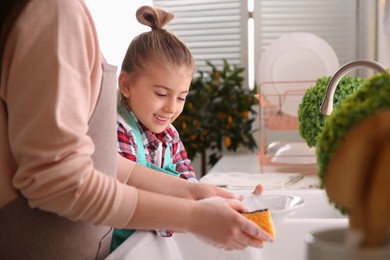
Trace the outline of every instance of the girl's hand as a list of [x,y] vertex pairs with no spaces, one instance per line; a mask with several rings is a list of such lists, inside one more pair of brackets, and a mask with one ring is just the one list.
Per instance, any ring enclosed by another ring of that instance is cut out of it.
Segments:
[[[225,189],[218,187],[214,185],[203,183],[197,182],[199,183],[191,183],[190,193],[192,198],[193,199],[197,200],[206,198],[211,197],[220,197],[230,199],[236,199],[242,201],[243,197],[242,195],[238,195],[231,192]],[[252,194],[256,195],[260,195],[263,191],[263,187],[260,183],[255,188]]]
[[214,197],[198,201],[199,204],[193,215],[190,228],[190,231],[202,239],[215,246],[227,250],[241,250],[249,246],[260,248],[263,248],[263,241],[272,241],[271,235],[262,229],[255,223],[242,216],[239,212],[247,211],[246,207],[239,201],[235,199],[226,199]]
[[214,185],[205,183],[197,182],[192,182],[190,188],[191,199],[198,200],[203,199],[211,197],[220,197],[230,199],[242,200],[244,198],[241,196],[233,193],[225,189],[218,187]]
[[255,188],[253,192],[251,193],[255,195],[260,195],[263,191],[263,186],[260,184],[258,184]]

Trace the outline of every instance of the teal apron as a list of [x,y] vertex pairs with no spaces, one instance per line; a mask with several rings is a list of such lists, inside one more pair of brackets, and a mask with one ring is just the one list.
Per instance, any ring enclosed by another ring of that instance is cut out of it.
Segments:
[[[175,176],[175,177],[179,177],[181,175],[176,170],[176,164],[172,164],[171,161],[170,147],[171,146],[167,145],[163,159],[164,163],[163,162],[163,167],[159,167],[151,163],[146,160],[145,151],[143,146],[143,142],[138,126],[129,111],[124,107],[119,106],[118,108],[120,113],[124,118],[127,124],[129,124],[133,130],[134,134],[136,138],[137,150],[136,152],[137,156],[137,163],[139,164],[158,171]],[[117,248],[121,244],[130,236],[135,232],[135,230],[125,229],[114,229],[112,241],[111,246],[111,252]]]

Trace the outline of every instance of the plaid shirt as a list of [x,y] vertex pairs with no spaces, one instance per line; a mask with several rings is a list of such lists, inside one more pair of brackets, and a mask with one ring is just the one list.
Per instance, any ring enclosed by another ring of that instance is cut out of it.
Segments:
[[[176,164],[176,171],[180,173],[180,178],[186,179],[190,181],[197,181],[196,176],[188,158],[185,148],[179,137],[177,130],[171,125],[161,133],[156,135],[150,131],[130,112],[139,127],[145,152],[145,157],[147,161],[154,164],[159,167],[164,163],[164,157],[162,156],[161,165],[157,165],[157,161],[160,156],[158,150],[159,143],[162,143],[162,155],[164,155],[167,145],[170,145],[172,162],[170,163]],[[129,126],[121,115],[117,115],[118,153],[128,159],[137,162],[137,149],[136,138],[134,134],[133,129]]]
[[[162,143],[162,150],[161,154],[164,156],[167,145],[170,145],[171,149],[172,164],[176,164],[176,171],[180,173],[180,178],[187,179],[187,180],[197,182],[193,167],[190,166],[190,161],[187,157],[187,154],[184,146],[179,137],[177,130],[171,125],[161,133],[156,135],[147,129],[134,115],[130,110],[130,113],[137,124],[142,138],[145,152],[145,157],[147,161],[154,164],[159,167],[164,164],[164,157],[161,155],[161,165],[157,165],[157,161],[160,155],[158,149],[160,143]],[[118,152],[120,155],[130,160],[137,162],[137,148],[136,139],[132,127],[128,125],[122,116],[118,114],[117,119]],[[162,237],[170,237],[174,234],[172,230],[155,230],[158,235]]]

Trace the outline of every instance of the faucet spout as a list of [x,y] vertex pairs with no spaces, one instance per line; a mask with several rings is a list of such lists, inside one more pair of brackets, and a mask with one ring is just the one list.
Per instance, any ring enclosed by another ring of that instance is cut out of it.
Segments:
[[333,76],[330,81],[327,87],[324,99],[321,105],[321,114],[330,115],[333,109],[333,101],[335,92],[338,84],[344,75],[350,72],[351,70],[363,67],[367,67],[372,69],[380,73],[386,73],[386,68],[378,62],[370,60],[358,60],[346,64],[341,67]]

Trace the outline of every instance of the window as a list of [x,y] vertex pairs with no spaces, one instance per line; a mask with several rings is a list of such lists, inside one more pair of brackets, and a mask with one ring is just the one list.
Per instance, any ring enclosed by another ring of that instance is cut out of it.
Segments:
[[[271,42],[286,33],[297,32],[305,32],[314,33],[329,43],[335,51],[341,65],[357,59],[376,59],[375,47],[376,43],[376,27],[375,18],[378,1],[353,0],[220,0],[153,0],[154,5],[175,13],[175,19],[167,25],[167,29],[179,36],[191,50],[196,61],[197,69],[202,70],[206,68],[206,59],[219,67],[223,59],[227,59],[229,63],[251,68],[245,71],[244,78],[253,81],[251,71],[256,71],[262,54]],[[365,76],[367,71],[355,71],[351,73],[361,76]],[[253,18],[247,8],[254,5]],[[254,30],[254,37],[251,37],[250,30]],[[248,60],[248,54],[252,56]],[[255,49],[252,53],[251,48]]]
[[[286,33],[297,32],[307,32],[315,34],[322,38],[330,44],[335,51],[341,65],[357,59],[376,59],[375,49],[376,43],[375,27],[376,7],[378,1],[352,0],[260,0],[255,0],[255,8],[254,12],[255,26],[255,67],[257,66],[262,54],[271,42]],[[354,75],[365,76],[368,72],[359,70],[350,73]]]
[[[235,64],[247,68],[248,57],[247,38],[247,28],[248,14],[246,1],[238,0],[153,0],[154,6],[162,8],[175,14],[175,18],[165,28],[176,34],[191,50],[195,59],[198,70],[203,70],[207,68],[206,61],[209,61],[217,66],[221,66],[224,58],[231,64]],[[245,71],[244,79],[248,78],[247,71]]]

